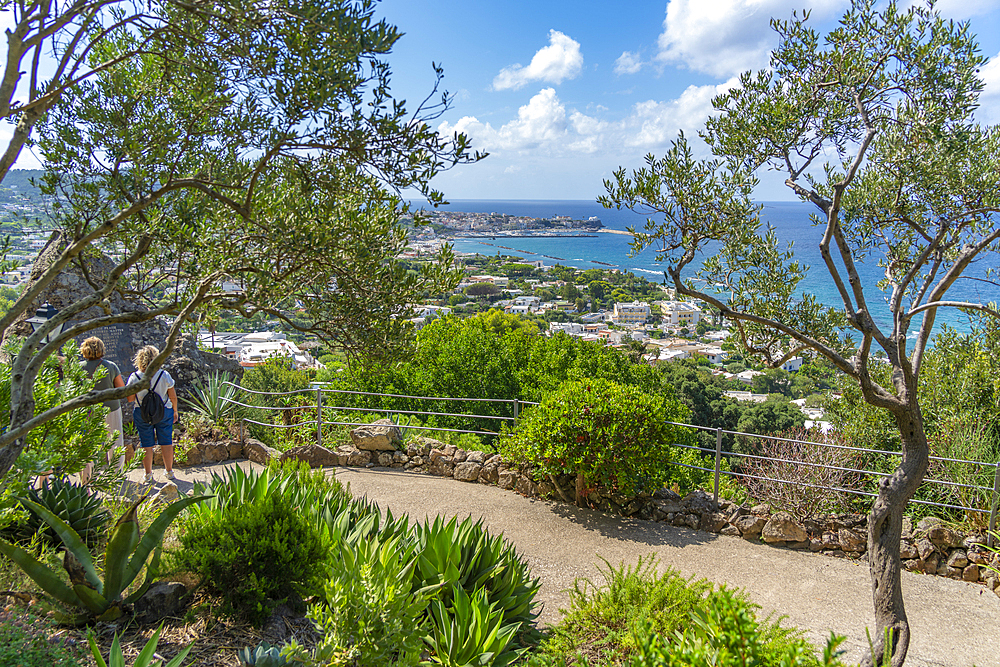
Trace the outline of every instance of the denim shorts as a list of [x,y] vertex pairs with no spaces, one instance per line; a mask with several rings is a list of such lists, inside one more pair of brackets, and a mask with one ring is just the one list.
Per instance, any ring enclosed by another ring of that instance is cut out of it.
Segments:
[[140,440],[140,444],[142,448],[152,447],[158,443],[161,447],[172,445],[173,413],[173,408],[166,408],[163,419],[158,423],[154,425],[150,425],[143,421],[138,405],[133,412],[133,423],[135,424]]

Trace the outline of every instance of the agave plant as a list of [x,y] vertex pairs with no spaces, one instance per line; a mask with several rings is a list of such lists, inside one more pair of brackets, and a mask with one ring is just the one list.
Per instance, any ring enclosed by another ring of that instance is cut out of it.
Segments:
[[236,388],[230,384],[225,383],[230,380],[229,375],[216,371],[207,377],[204,383],[200,377],[194,384],[194,392],[188,399],[188,405],[193,411],[206,417],[214,423],[219,424],[234,415],[237,407],[233,400],[236,393]]
[[[87,488],[65,479],[56,478],[45,482],[41,489],[33,489],[28,492],[27,499],[45,508],[66,522],[88,546],[93,547],[98,543],[111,516],[97,496],[91,494]],[[28,512],[26,519],[15,525],[6,533],[18,542],[29,541],[36,533],[48,544],[56,546],[62,543],[56,533],[42,518],[39,514],[25,506]]]
[[510,650],[513,639],[522,625],[519,621],[505,624],[503,610],[488,600],[489,594],[485,588],[480,589],[470,596],[459,586],[455,586],[451,606],[446,606],[440,599],[432,600],[430,608],[431,615],[430,634],[424,639],[434,652],[431,662],[449,667],[464,667],[471,665],[486,667],[506,667],[519,659],[526,649]]
[[454,517],[447,522],[438,517],[432,522],[426,522],[415,527],[418,557],[412,584],[414,591],[433,585],[440,585],[440,598],[447,604],[454,592],[461,588],[470,597],[482,589],[487,591],[488,603],[501,612],[504,623],[531,623],[536,617],[534,599],[540,587],[539,579],[531,577],[527,564],[518,556],[513,546],[500,535],[492,536],[485,530],[482,520],[474,522],[468,517],[460,523]]
[[[107,661],[105,661],[97,644],[92,630],[88,628],[88,642],[97,667],[126,667],[125,659],[120,644],[118,634],[114,636]],[[154,662],[159,638],[162,628],[162,623],[136,658],[132,667],[160,667],[162,660],[158,659]],[[192,648],[193,644],[186,647],[163,667],[179,667]]]
[[[122,615],[122,605],[134,602],[147,590],[160,559],[162,538],[169,525],[183,509],[206,498],[202,496],[184,498],[167,506],[151,524],[140,539],[137,510],[148,494],[134,503],[115,524],[105,552],[103,579],[85,542],[71,526],[48,509],[26,498],[17,498],[27,509],[39,515],[55,532],[65,547],[63,567],[69,575],[70,585],[66,584],[61,576],[23,549],[0,539],[0,552],[19,566],[41,588],[55,599],[76,610],[76,614],[64,615],[63,622],[80,623],[88,620],[113,621]],[[142,585],[127,597],[124,593],[148,563],[147,576]]]

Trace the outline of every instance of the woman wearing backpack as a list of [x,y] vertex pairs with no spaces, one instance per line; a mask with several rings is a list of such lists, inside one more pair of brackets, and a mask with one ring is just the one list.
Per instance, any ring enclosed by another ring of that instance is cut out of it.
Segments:
[[[179,418],[176,410],[177,400],[173,379],[167,371],[161,369],[152,377],[149,390],[142,390],[128,397],[129,402],[135,401],[136,405],[133,411],[133,421],[136,426],[144,453],[143,462],[145,473],[144,483],[152,483],[154,479],[152,469],[154,445],[160,444],[167,480],[174,479],[173,467],[174,449],[172,442],[173,425]],[[145,346],[135,354],[134,364],[138,371],[132,374],[128,381],[129,385],[144,378],[143,374],[150,363],[160,352],[155,346]],[[149,414],[156,407],[162,408],[162,418],[155,423],[148,423],[143,417],[144,410]],[[145,400],[149,391],[155,391],[157,397],[150,397],[150,401]],[[157,396],[163,404],[158,405]]]

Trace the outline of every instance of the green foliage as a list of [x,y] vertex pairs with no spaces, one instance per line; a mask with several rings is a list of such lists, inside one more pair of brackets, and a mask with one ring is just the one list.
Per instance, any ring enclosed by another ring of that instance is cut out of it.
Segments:
[[[737,423],[737,431],[744,433],[764,435],[776,434],[804,427],[805,417],[801,410],[794,404],[781,396],[771,397],[762,403],[755,403],[743,411]],[[756,453],[759,449],[759,439],[753,438],[741,438],[734,450],[743,453]]]
[[[16,460],[0,494],[0,509],[12,507],[11,496],[27,494],[36,476],[55,469],[66,475],[79,472],[90,462],[97,462],[90,484],[94,490],[108,491],[118,486],[122,478],[115,467],[102,462],[114,443],[108,436],[104,419],[105,409],[100,405],[70,411],[29,432],[26,437],[26,449]],[[51,356],[45,361],[34,383],[35,415],[39,414],[92,389],[96,379],[87,376],[77,352],[77,345],[71,342],[63,348],[63,361]],[[0,431],[9,430],[11,415],[11,366],[7,363],[0,363]],[[16,355],[21,346],[17,341],[5,347],[8,354]],[[98,374],[107,372],[102,368]]]
[[669,425],[666,421],[683,421],[688,413],[680,404],[663,397],[646,394],[635,388],[604,380],[593,379],[568,382],[544,399],[541,404],[527,412],[515,432],[504,437],[498,449],[511,461],[533,463],[542,475],[581,474],[586,483],[628,496],[644,491],[651,492],[663,486],[669,475],[667,463],[672,459],[671,443],[694,442],[687,430]]
[[226,399],[235,399],[237,391],[235,387],[223,383],[230,380],[229,375],[216,371],[205,379],[199,378],[193,385],[194,390],[188,401],[190,409],[208,419],[214,424],[221,424],[235,414],[237,406]]
[[304,516],[279,493],[273,493],[241,505],[228,505],[220,511],[203,512],[185,517],[181,525],[180,548],[171,554],[172,567],[199,575],[208,590],[221,596],[224,602],[223,613],[242,618],[259,626],[266,620],[274,604],[285,600],[298,589],[307,595],[315,592],[320,585],[318,565],[327,558],[327,548],[316,525]]
[[[117,522],[108,541],[103,563],[104,572],[102,577],[87,546],[76,532],[64,521],[45,508],[24,498],[18,499],[27,509],[39,515],[55,532],[65,547],[63,566],[69,576],[69,586],[61,575],[19,547],[0,539],[0,553],[15,562],[46,593],[73,610],[72,614],[58,614],[71,623],[91,619],[111,621],[121,617],[123,605],[131,604],[145,593],[159,564],[162,539],[169,525],[183,509],[203,500],[204,496],[195,496],[176,501],[162,510],[140,538],[137,512],[145,496],[130,506]],[[145,582],[129,594],[124,594],[145,567],[146,571]]]
[[10,610],[0,612],[0,664],[10,667],[82,667],[85,663],[75,651],[59,639],[47,636],[53,631],[51,621],[39,617],[21,616]]
[[[27,499],[45,508],[68,524],[80,537],[88,547],[94,547],[104,535],[104,529],[111,515],[104,509],[100,498],[86,487],[75,483],[63,477],[46,479],[41,489],[30,489],[27,494]],[[37,534],[50,545],[57,545],[61,543],[56,533],[43,519],[39,514],[28,510],[25,518],[3,531],[5,537],[16,536],[19,542],[29,541]]]
[[837,648],[844,639],[831,634],[821,658],[817,658],[812,646],[802,638],[799,631],[783,628],[778,623],[758,622],[754,612],[757,607],[741,596],[723,587],[709,595],[704,604],[691,611],[691,621],[683,631],[676,630],[672,636],[661,634],[648,626],[636,632],[637,649],[628,662],[628,667],[702,667],[706,665],[721,667],[743,667],[750,665],[765,667],[836,667],[843,664],[837,659]]
[[420,663],[422,629],[427,600],[422,592],[412,593],[410,583],[410,574],[415,562],[413,546],[406,544],[405,536],[393,535],[384,540],[379,536],[352,544],[341,542],[336,548],[321,591],[323,602],[311,607],[308,615],[323,636],[313,651],[308,653],[294,641],[286,650],[286,655],[310,667],[381,667],[387,665],[414,666]]
[[604,561],[604,567],[597,566],[602,580],[596,583],[588,579],[577,579],[569,592],[570,606],[551,637],[541,645],[540,653],[551,658],[568,660],[580,653],[597,658],[597,665],[621,665],[636,648],[642,637],[659,635],[668,636],[688,625],[690,612],[705,606],[705,596],[712,591],[712,584],[704,580],[685,579],[675,570],[668,568],[661,574],[657,574],[658,566],[656,557],[639,558],[635,567],[621,563],[617,568]]
[[[184,660],[193,647],[193,643],[187,646],[171,660],[164,665],[161,659],[157,659],[156,652],[162,628],[161,624],[147,642],[133,663],[131,667],[181,667]],[[88,643],[93,657],[98,667],[126,667],[125,659],[117,633],[115,634],[107,661],[105,661],[98,646],[92,630],[88,629]]]

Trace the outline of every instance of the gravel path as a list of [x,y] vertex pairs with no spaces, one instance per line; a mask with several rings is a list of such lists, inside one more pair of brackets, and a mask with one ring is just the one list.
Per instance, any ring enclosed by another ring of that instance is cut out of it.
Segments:
[[[594,577],[602,557],[613,564],[634,562],[642,555],[655,554],[663,566],[746,590],[766,614],[772,612],[787,616],[787,623],[803,628],[814,643],[821,645],[832,630],[846,636],[847,659],[857,661],[867,645],[865,629],[875,627],[867,565],[810,553],[774,548],[745,540],[639,520],[619,518],[561,503],[528,499],[496,487],[462,483],[450,479],[381,469],[336,468],[333,473],[357,496],[363,495],[398,514],[406,513],[415,519],[440,515],[482,517],[493,532],[501,532],[514,543],[543,582],[538,601],[543,602],[542,623],[555,623],[568,599],[565,593],[576,577]],[[903,588],[913,635],[907,665],[925,667],[1000,667],[1000,598],[978,585],[903,571]],[[178,485],[186,491],[194,479],[204,478],[214,467],[203,466],[178,471]],[[156,469],[157,479],[162,483],[162,469]]]

